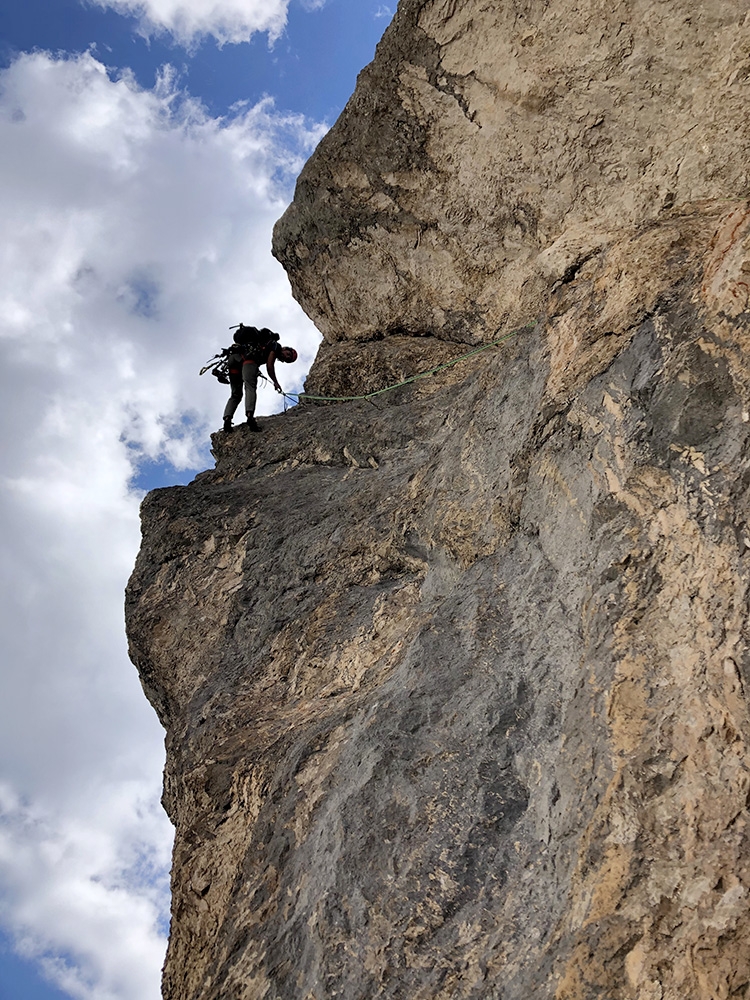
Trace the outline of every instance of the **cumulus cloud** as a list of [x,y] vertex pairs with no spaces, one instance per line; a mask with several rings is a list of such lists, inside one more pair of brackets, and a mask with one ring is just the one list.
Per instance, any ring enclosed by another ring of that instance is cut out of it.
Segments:
[[[80,1000],[157,1000],[167,901],[164,875],[171,831],[158,805],[163,736],[126,655],[122,613],[122,592],[139,543],[135,475],[145,459],[191,470],[209,466],[208,433],[219,426],[226,393],[210,376],[197,377],[202,363],[229,340],[228,326],[241,321],[274,328],[299,349],[303,363],[281,373],[289,390],[299,389],[320,338],[290,297],[286,276],[270,255],[271,227],[288,202],[293,179],[324,128],[279,112],[267,101],[218,121],[180,91],[174,74],[166,69],[154,91],[141,90],[128,75],[113,80],[91,54],[65,59],[37,53],[22,56],[0,74],[0,224],[6,237],[0,251],[0,369],[4,463],[0,471],[2,672],[0,679],[0,915],[24,953],[43,961],[50,977]],[[260,412],[270,412],[280,399],[266,389],[260,398]]]
[[[213,36],[220,44],[247,42],[256,32],[267,32],[272,43],[285,28],[288,0],[96,0],[100,5],[112,7],[121,14],[133,15],[138,18],[141,32],[146,35],[169,33],[181,44],[190,47],[206,36]],[[322,6],[325,0],[315,0],[315,6]]]
[[158,971],[163,960],[164,906],[168,890],[166,879],[169,840],[153,794],[145,782],[132,781],[118,786],[87,787],[88,808],[68,809],[64,815],[46,813],[37,807],[24,807],[9,790],[0,790],[0,863],[7,902],[12,908],[18,950],[24,957],[38,963],[49,978],[73,997],[118,1000],[123,997],[158,997]]

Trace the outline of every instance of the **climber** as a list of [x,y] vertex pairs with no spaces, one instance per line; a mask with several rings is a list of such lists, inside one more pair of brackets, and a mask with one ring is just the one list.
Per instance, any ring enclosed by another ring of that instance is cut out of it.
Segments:
[[254,418],[257,384],[260,366],[265,364],[267,373],[277,392],[283,392],[274,371],[277,360],[287,363],[295,362],[298,354],[293,348],[282,346],[279,342],[279,335],[267,328],[258,329],[240,324],[234,335],[234,344],[221,353],[227,358],[229,382],[231,386],[231,395],[223,413],[223,428],[226,433],[232,431],[232,418],[242,399],[244,389],[247,425],[251,431],[263,430]]

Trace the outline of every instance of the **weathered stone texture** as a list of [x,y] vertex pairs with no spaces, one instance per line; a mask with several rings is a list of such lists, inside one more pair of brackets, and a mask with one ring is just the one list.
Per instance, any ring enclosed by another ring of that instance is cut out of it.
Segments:
[[338,396],[376,388],[459,354],[495,330],[537,319],[505,344],[374,401],[300,407],[265,421],[265,432],[214,436],[217,465],[189,486],[152,492],[143,505],[144,542],[126,597],[132,657],[168,734],[164,803],[176,827],[172,927],[164,981],[165,1000],[720,1000],[750,996],[750,759],[748,598],[750,546],[750,209],[745,173],[750,39],[744,11],[730,3],[436,3],[404,3],[344,116],[301,176],[297,199],[277,231],[277,246],[304,305],[327,334],[309,386]]
[[[164,802],[176,826],[173,926],[164,987],[168,1000],[359,998],[713,998],[746,995],[750,982],[748,812],[747,622],[750,387],[744,269],[750,261],[750,214],[744,205],[723,217],[697,214],[598,255],[552,297],[546,321],[499,348],[383,400],[320,409],[309,405],[269,420],[263,439],[240,432],[214,438],[219,464],[188,487],[153,492],[144,504],[144,545],[127,595],[133,657],[169,734]],[[632,278],[626,266],[646,260],[649,274],[672,275],[674,285]],[[619,296],[628,310],[602,329],[599,319]]]
[[276,228],[274,251],[287,268],[295,293],[328,340],[365,340],[388,331],[437,334],[449,339],[486,338],[505,323],[514,324],[542,311],[550,286],[591,251],[610,242],[613,231],[649,224],[700,199],[736,199],[750,188],[750,132],[747,125],[750,66],[750,6],[731,0],[697,4],[688,0],[555,0],[509,0],[487,3],[476,0],[403,0],[372,64],[361,73],[356,94],[300,175],[294,202]]

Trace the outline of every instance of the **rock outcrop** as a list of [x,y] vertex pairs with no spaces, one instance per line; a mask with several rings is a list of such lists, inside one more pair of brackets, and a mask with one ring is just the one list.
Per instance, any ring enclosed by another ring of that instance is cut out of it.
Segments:
[[543,1000],[711,1000],[750,996],[750,759],[748,593],[750,566],[750,209],[747,171],[750,26],[736,3],[485,3],[403,3],[344,114],[302,173],[295,201],[277,228],[275,245],[301,301],[327,338],[309,379],[315,391],[339,395],[371,391],[523,326],[514,337],[432,377],[368,401],[298,408],[266,420],[266,432],[214,436],[216,466],[187,486],[152,492],[143,504],[143,546],[126,596],[131,655],[168,735],[164,804],[176,827],[172,926],[164,979],[165,1000]]
[[750,5],[732,0],[698,4],[685,0],[555,0],[504,0],[493,4],[475,0],[404,0],[338,124],[324,139],[299,178],[295,200],[276,228],[275,252],[288,271],[295,293],[329,342],[373,339],[392,331],[470,341],[544,311],[550,285],[574,273],[585,260],[633,230],[675,213],[691,212],[697,200],[735,201],[749,188],[747,106],[750,65]]

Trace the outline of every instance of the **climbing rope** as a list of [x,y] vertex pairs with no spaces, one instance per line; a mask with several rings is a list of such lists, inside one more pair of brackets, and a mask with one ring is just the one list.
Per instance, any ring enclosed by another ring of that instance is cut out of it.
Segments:
[[513,330],[499,338],[485,344],[449,361],[436,366],[428,371],[422,372],[386,387],[362,395],[340,396],[321,396],[304,393],[281,393],[285,398],[303,400],[330,402],[338,402],[366,400],[410,384],[424,378],[430,377],[484,351],[501,344],[536,325],[537,318],[524,325]]

